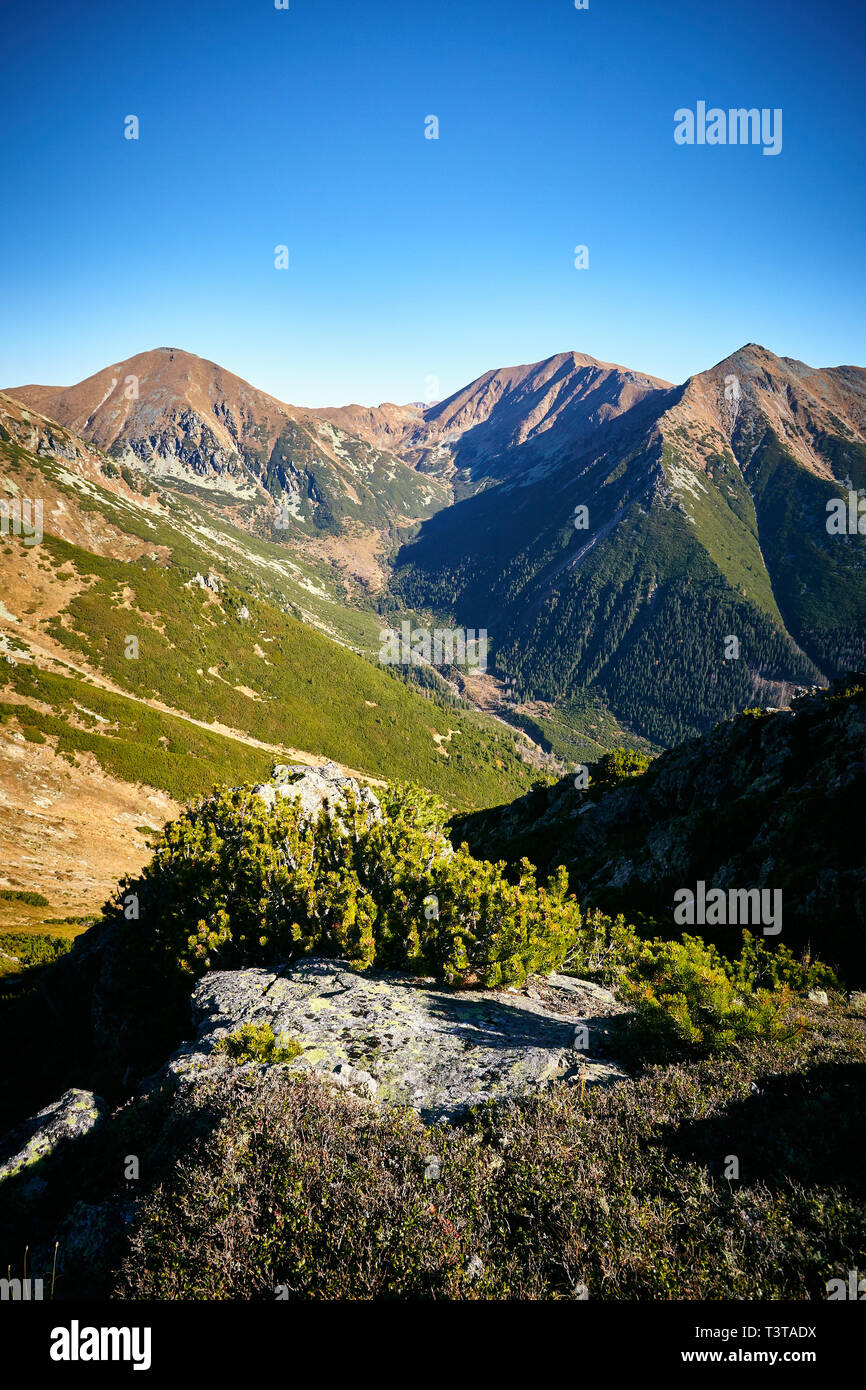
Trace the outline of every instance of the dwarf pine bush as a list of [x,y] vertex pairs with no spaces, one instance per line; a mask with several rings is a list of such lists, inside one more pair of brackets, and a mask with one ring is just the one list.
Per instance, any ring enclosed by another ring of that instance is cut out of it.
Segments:
[[505,864],[476,859],[465,844],[454,851],[443,830],[445,810],[427,791],[390,788],[381,794],[381,819],[348,791],[336,807],[307,818],[294,800],[279,800],[272,809],[248,789],[231,789],[188,808],[158,836],[152,861],[138,879],[120,886],[123,899],[132,891],[140,903],[140,921],[128,923],[131,961],[145,959],[129,967],[130,988],[140,993],[145,977],[173,983],[181,1003],[190,979],[210,970],[286,962],[312,954],[344,959],[360,969],[373,967],[431,977],[453,986],[520,986],[529,975],[563,968],[611,981],[634,1011],[639,1032],[651,1047],[676,1054],[709,1055],[726,1052],[746,1039],[784,1037],[793,990],[831,978],[823,965],[804,967],[777,946],[772,952],[746,935],[743,951],[733,963],[699,938],[642,941],[624,919],[580,910],[562,866],[543,884],[527,858],[507,878]]
[[661,1048],[694,1055],[718,1055],[729,1051],[746,1040],[783,1038],[792,1034],[786,1019],[793,996],[786,985],[773,992],[735,981],[717,949],[696,937],[684,935],[681,941],[652,941],[643,944],[622,984],[622,994],[634,1009],[640,1026]]
[[524,859],[516,884],[505,878],[505,865],[475,859],[464,845],[455,852],[442,831],[445,811],[429,794],[410,787],[383,794],[383,817],[378,820],[348,791],[333,813],[322,810],[315,819],[305,818],[296,802],[283,799],[271,809],[248,789],[231,789],[187,809],[159,835],[153,859],[137,881],[123,884],[121,894],[136,893],[152,950],[190,977],[211,969],[260,964],[316,953],[350,960],[357,968],[376,967],[430,975],[449,984],[493,986],[522,983],[530,972],[551,971],[563,962],[577,940],[582,920],[563,868],[539,885],[534,867]]
[[567,968],[577,974],[596,975],[608,982],[615,982],[626,972],[640,950],[641,942],[633,927],[627,924],[622,913],[614,919],[596,908],[583,913],[581,925],[565,962]]
[[725,962],[732,981],[740,987],[778,989],[787,986],[798,992],[819,987],[839,989],[841,984],[832,969],[821,961],[801,961],[786,947],[780,943],[769,949],[749,932],[743,931],[743,948],[733,962]]
[[615,789],[634,778],[640,777],[650,766],[652,759],[638,750],[625,748],[617,748],[602,755],[592,767],[591,786],[596,793]]

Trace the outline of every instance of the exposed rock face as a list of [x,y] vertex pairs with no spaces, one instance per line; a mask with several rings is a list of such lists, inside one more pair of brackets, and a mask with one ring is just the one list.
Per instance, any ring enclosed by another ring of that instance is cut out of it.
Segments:
[[382,817],[379,801],[371,789],[362,786],[357,780],[342,773],[336,763],[329,762],[324,767],[275,765],[270,783],[256,785],[253,790],[269,807],[273,807],[279,798],[299,800],[305,816],[314,819],[323,806],[332,811],[339,805],[345,792],[350,790],[362,805],[366,807],[371,818],[379,821]]
[[450,991],[389,972],[358,972],[339,961],[306,958],[279,972],[261,969],[209,973],[197,986],[192,1001],[199,1036],[176,1052],[165,1070],[175,1082],[192,1081],[213,1067],[229,1065],[215,1049],[220,1040],[245,1024],[269,1024],[275,1035],[295,1038],[305,1049],[288,1067],[295,1072],[308,1072],[377,1102],[412,1107],[428,1122],[451,1119],[470,1107],[487,1101],[511,1099],[543,1087],[553,1080],[600,1082],[622,1079],[625,1073],[603,1055],[606,1027],[619,1008],[611,994],[595,985],[558,976],[532,982],[526,992]]
[[364,518],[389,528],[401,517],[424,517],[449,500],[449,489],[438,479],[422,478],[400,458],[335,422],[278,400],[215,364],[179,349],[160,347],[115,363],[72,387],[26,386],[19,388],[21,401],[105,450],[122,462],[167,480],[193,480],[197,486],[255,501],[272,516],[277,483],[292,520],[328,531],[363,510]]
[[[820,691],[802,697],[793,710],[724,722],[702,739],[687,742],[659,756],[644,775],[603,794],[576,790],[572,776],[502,807],[456,817],[451,828],[455,843],[465,839],[475,854],[516,863],[524,854],[544,872],[564,863],[577,899],[610,912],[648,912],[677,929],[673,919],[674,891],[701,881],[722,888],[780,888],[784,895],[783,944],[796,951],[805,948],[839,968],[849,984],[860,987],[866,979],[866,880],[861,831],[866,798],[866,676],[858,674],[849,697]],[[719,945],[739,949],[740,931],[706,925],[696,930]]]
[[193,578],[184,586],[188,588],[196,586],[203,591],[218,594],[220,589],[219,581],[213,573],[204,576],[198,571]]
[[105,1103],[91,1092],[73,1088],[11,1132],[0,1144],[0,1181],[18,1174],[45,1158],[64,1142],[86,1135],[99,1121],[105,1109]]

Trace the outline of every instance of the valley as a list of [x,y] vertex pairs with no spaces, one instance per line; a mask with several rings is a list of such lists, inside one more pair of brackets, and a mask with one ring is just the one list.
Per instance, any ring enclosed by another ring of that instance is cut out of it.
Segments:
[[626,1381],[691,1363],[806,1364],[824,1385],[858,1365],[863,1323],[846,1303],[866,1299],[866,370],[862,149],[866,9],[847,0],[796,13],[780,0],[719,7],[689,3],[289,3],[15,5],[3,4],[0,404],[0,1309],[7,1380],[20,1364],[64,1377],[85,1361],[165,1378],[285,1377],[289,1353],[339,1322],[388,1333],[416,1314],[439,1345],[455,1304],[472,1331],[552,1319]]
[[[447,798],[458,813],[493,805],[618,746],[654,753],[755,703],[786,706],[796,691],[826,682],[863,659],[866,571],[855,528],[832,534],[825,515],[866,480],[866,371],[849,367],[817,371],[751,344],[681,387],[573,352],[487,374],[432,406],[343,407],[310,411],[278,401],[213,363],[169,347],[139,354],[71,387],[15,386],[0,396],[0,448],[5,502],[0,578],[6,818],[40,816],[20,765],[22,748],[65,763],[72,778],[106,778],[125,802],[173,807],[222,781],[262,777],[273,760],[337,764],[369,781],[412,779]],[[387,631],[408,631],[487,630],[490,655],[486,672],[460,662],[459,643],[445,642],[451,658],[380,664]],[[126,810],[81,879],[93,885],[74,905],[95,912],[104,883],[127,867]],[[74,873],[66,850],[40,864],[7,857],[6,887],[27,889]],[[82,853],[99,822],[83,789],[74,840]],[[21,525],[27,501],[39,502],[40,536]]]

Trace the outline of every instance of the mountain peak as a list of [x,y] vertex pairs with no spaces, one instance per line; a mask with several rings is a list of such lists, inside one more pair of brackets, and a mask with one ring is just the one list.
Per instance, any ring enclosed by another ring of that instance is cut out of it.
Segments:
[[238,435],[243,429],[243,420],[254,416],[274,432],[298,412],[217,364],[180,348],[161,346],[140,352],[106,367],[72,386],[61,388],[30,386],[9,388],[8,393],[105,449],[132,447],[132,452],[141,454],[142,441],[169,433],[200,437],[203,429],[211,445],[227,459],[237,453]]

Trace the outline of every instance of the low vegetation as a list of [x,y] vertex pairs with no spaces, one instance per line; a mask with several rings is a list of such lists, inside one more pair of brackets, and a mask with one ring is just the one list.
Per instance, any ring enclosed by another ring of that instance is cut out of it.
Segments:
[[[674,941],[638,933],[626,918],[579,905],[562,866],[543,884],[528,859],[509,867],[450,846],[442,803],[416,786],[382,790],[380,816],[353,793],[311,822],[290,799],[269,806],[249,788],[226,791],[192,805],[154,837],[152,860],[137,878],[123,882],[100,930],[113,926],[112,999],[101,992],[100,1007],[119,1010],[131,1037],[148,1032],[162,1061],[180,1038],[192,980],[210,969],[272,964],[306,954],[346,957],[356,968],[380,967],[430,976],[451,987],[516,985],[555,969],[608,983],[629,1009],[614,1022],[616,1053],[632,1077],[609,1088],[561,1085],[509,1105],[477,1107],[458,1123],[427,1128],[413,1111],[365,1103],[282,1066],[301,1055],[302,1042],[249,1022],[222,1038],[217,1049],[229,1062],[259,1067],[220,1066],[173,1096],[161,1091],[120,1105],[101,1127],[40,1163],[35,1198],[15,1178],[0,1186],[1,1258],[29,1245],[36,1278],[59,1242],[62,1252],[56,1296],[269,1301],[275,1298],[598,1299],[799,1299],[824,1297],[826,1282],[861,1264],[866,1243],[862,1149],[866,1133],[866,1012],[824,964],[748,934],[733,958],[694,935]],[[140,1154],[143,1179],[133,1190],[118,1177],[117,1153]],[[605,765],[615,787],[641,773],[631,753]],[[146,1075],[121,1038],[119,1059]],[[40,998],[21,992],[17,1019]]]
[[[655,756],[642,772],[640,756],[628,749],[614,750],[590,764],[589,789],[580,790],[571,775],[500,808],[454,817],[450,827],[455,840],[466,840],[473,852],[516,864],[525,856],[543,873],[563,863],[580,902],[613,914],[622,913],[647,936],[675,937],[680,929],[673,916],[677,890],[703,882],[723,889],[765,887],[781,893],[784,906],[783,942],[798,956],[825,959],[850,985],[866,984],[866,873],[861,837],[866,793],[866,675],[853,671],[828,688],[807,692],[793,700],[791,709],[764,712],[759,719],[749,710],[718,725],[711,733]],[[699,932],[727,956],[738,949],[739,937],[727,924],[706,925]]]
[[289,1063],[303,1052],[302,1045],[294,1039],[281,1040],[276,1037],[270,1025],[248,1023],[220,1040],[215,1049],[216,1053],[223,1053],[235,1062],[253,1062],[269,1064]]
[[121,924],[133,951],[144,951],[157,975],[181,981],[208,971],[285,962],[306,954],[343,958],[359,969],[374,967],[429,976],[454,987],[522,985],[530,974],[563,969],[613,982],[631,1008],[645,1044],[661,1056],[718,1055],[749,1039],[786,1039],[799,1029],[794,996],[818,985],[838,988],[838,982],[824,964],[799,961],[783,947],[768,948],[746,932],[742,952],[731,960],[697,937],[645,940],[623,919],[581,909],[562,866],[543,885],[527,859],[508,877],[505,864],[475,859],[464,844],[454,851],[443,832],[445,808],[417,787],[384,792],[380,817],[348,792],[338,810],[305,818],[297,801],[279,800],[272,809],[248,789],[228,791],[188,808],[156,838],[153,858],[139,877],[121,885],[116,914],[133,897],[141,917]]
[[755,1038],[782,1039],[798,1025],[789,1018],[793,1001],[791,991],[785,986],[776,991],[755,989],[750,982],[739,987],[730,978],[718,953],[698,938],[684,936],[683,941],[654,941],[641,945],[632,974],[623,981],[623,996],[634,1007],[639,1025],[662,1047],[702,1055],[719,1055],[731,1050],[737,1043]]
[[504,866],[476,859],[463,847],[454,852],[442,831],[446,809],[417,787],[385,792],[382,818],[373,817],[349,792],[337,814],[322,812],[311,822],[293,800],[280,801],[271,810],[250,790],[228,791],[191,807],[161,832],[152,861],[138,879],[122,885],[121,900],[134,893],[141,905],[141,921],[129,926],[170,969],[195,976],[209,969],[282,961],[309,954],[343,957],[359,968],[374,966],[432,976],[448,984],[493,986],[522,983],[530,972],[555,970],[576,945],[582,922],[580,907],[568,893],[564,870],[539,885],[532,865],[524,862],[514,884],[504,874]]
[[[417,781],[460,806],[491,804],[530,786],[531,768],[518,756],[514,736],[490,718],[394,678],[390,668],[368,659],[292,616],[237,569],[225,565],[218,595],[188,585],[196,570],[176,562],[167,566],[152,560],[129,562],[96,555],[48,535],[42,549],[54,571],[66,564],[82,582],[82,588],[48,626],[52,637],[78,662],[83,659],[135,699],[157,701],[207,724],[217,723],[274,747],[287,746],[326,756],[373,776]],[[30,708],[20,715],[37,734],[58,734],[64,746],[91,750],[108,770],[132,780],[147,780],[183,800],[223,783],[250,780],[262,756],[256,749],[100,690],[82,681],[21,666],[11,669],[7,678],[19,694],[36,704],[51,703],[51,717]],[[141,733],[146,725],[156,756],[149,778],[142,778]],[[433,735],[447,736],[449,727],[455,730],[445,757]],[[137,659],[127,659],[127,638],[137,638]],[[209,766],[183,769],[178,754]],[[208,571],[208,556],[194,551],[199,569]],[[79,710],[82,704],[99,716],[88,723]]]
[[0,972],[12,962],[5,958],[10,957],[15,963],[13,969],[23,969],[33,966],[47,965],[52,963],[71,949],[73,943],[69,938],[47,934],[39,935],[27,932],[0,933]]
[[649,767],[652,760],[650,756],[636,749],[622,747],[608,751],[593,764],[590,786],[594,795],[602,794],[619,786],[631,779],[641,776]]
[[[585,1291],[595,1300],[738,1299],[824,1299],[827,1281],[862,1265],[866,1241],[866,1014],[850,1006],[828,1011],[807,1006],[808,1028],[790,1043],[747,1042],[733,1057],[647,1065],[635,1080],[605,1090],[558,1088],[534,1100],[478,1111],[461,1126],[424,1127],[412,1113],[366,1105],[278,1068],[255,1077],[228,1069],[186,1092],[167,1117],[159,1101],[123,1108],[105,1129],[81,1141],[78,1155],[54,1160],[42,1221],[53,1240],[53,1219],[73,1209],[60,1227],[61,1257],[57,1296],[270,1301],[276,1298],[574,1299]],[[118,1175],[117,1153],[142,1155],[136,1207]],[[5,1228],[22,1249],[44,1229],[12,1210]],[[47,1239],[32,1271],[50,1275],[53,1244]]]

